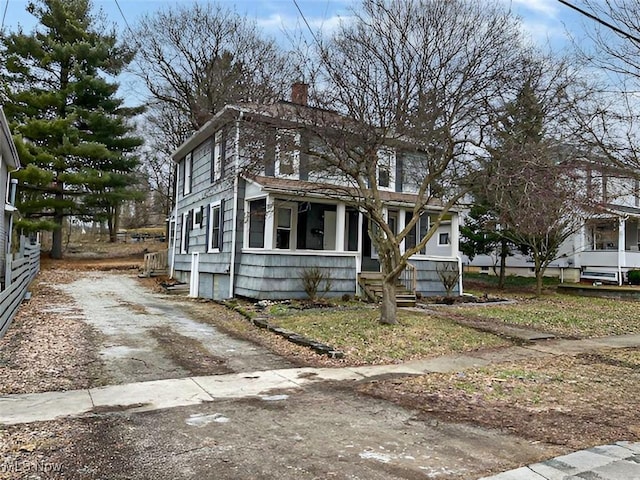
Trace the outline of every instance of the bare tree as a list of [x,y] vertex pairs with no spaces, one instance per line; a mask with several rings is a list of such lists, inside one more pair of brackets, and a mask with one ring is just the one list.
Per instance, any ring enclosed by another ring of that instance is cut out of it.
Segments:
[[566,143],[573,135],[572,112],[580,107],[583,90],[572,87],[580,82],[564,62],[547,57],[523,57],[524,62],[515,81],[521,83],[517,96],[500,109],[491,129],[490,155],[485,171],[484,187],[481,195],[491,207],[498,223],[501,236],[515,245],[523,254],[530,255],[533,260],[538,295],[542,290],[542,279],[549,264],[558,257],[560,245],[581,227],[588,213],[587,195],[575,145]]
[[135,73],[143,79],[152,98],[164,106],[163,112],[167,113],[166,107],[170,105],[181,118],[177,128],[196,130],[225,105],[241,101],[266,102],[281,98],[294,79],[294,71],[287,57],[272,39],[266,38],[260,31],[255,22],[227,8],[208,2],[170,8],[143,17],[132,35],[131,41],[139,47],[134,65]]
[[[338,111],[343,116],[321,111],[315,118],[314,135],[320,141],[310,145],[310,154],[322,158],[321,167],[329,165],[332,178],[340,178],[342,187],[333,187],[334,191],[363,211],[369,222],[369,234],[378,253],[384,278],[380,322],[397,323],[397,311],[395,297],[396,281],[406,267],[408,258],[423,249],[456,202],[467,190],[477,166],[476,158],[483,143],[483,132],[489,122],[489,112],[493,99],[499,96],[516,63],[521,46],[518,22],[496,3],[476,0],[454,0],[445,2],[433,0],[365,0],[360,8],[353,12],[352,21],[344,24],[329,38],[318,43],[322,67],[316,88],[315,100],[318,104]],[[384,189],[380,187],[381,175],[387,176],[385,150],[390,147],[405,156],[404,182],[411,180],[417,199],[410,217],[401,231],[395,231],[387,222]],[[429,230],[418,233],[416,243],[401,250],[401,243],[416,232],[421,214],[437,205]]]
[[601,162],[626,170],[628,176],[637,178],[640,165],[640,155],[636,147],[640,141],[640,110],[638,106],[637,94],[640,84],[640,0],[581,0],[575,5],[604,22],[600,23],[586,16],[584,22],[587,39],[576,39],[575,44],[576,50],[586,65],[599,80],[599,94],[593,97],[590,108],[577,111],[576,119],[580,125],[580,134],[583,141],[589,144]]

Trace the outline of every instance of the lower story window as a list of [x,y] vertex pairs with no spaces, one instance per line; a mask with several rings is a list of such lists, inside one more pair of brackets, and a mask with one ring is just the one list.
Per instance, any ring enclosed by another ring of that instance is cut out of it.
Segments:
[[266,199],[260,199],[249,202],[249,248],[264,248],[265,219],[266,213]]
[[291,248],[292,218],[292,209],[288,207],[279,207],[277,210],[277,219],[276,242],[276,248],[281,249],[287,249]]
[[450,237],[448,232],[440,232],[438,236],[438,245],[441,246],[446,246],[450,245]]

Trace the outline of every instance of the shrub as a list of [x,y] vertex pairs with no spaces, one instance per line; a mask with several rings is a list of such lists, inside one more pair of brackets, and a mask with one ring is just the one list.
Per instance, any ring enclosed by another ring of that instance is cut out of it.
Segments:
[[640,285],[640,270],[629,270],[627,276],[628,274],[628,280],[629,284],[634,285]]
[[343,302],[349,302],[351,299],[351,295],[346,293],[344,294],[343,294],[341,298]]
[[451,294],[456,286],[457,286],[460,275],[457,264],[451,263],[445,263],[443,264],[438,264],[436,268],[438,275],[445,289],[447,297],[451,296]]
[[313,301],[317,300],[318,296],[318,292],[320,289],[320,285],[324,282],[324,287],[323,294],[326,294],[331,288],[331,281],[330,274],[325,274],[319,267],[305,267],[300,274],[303,287],[310,300]]

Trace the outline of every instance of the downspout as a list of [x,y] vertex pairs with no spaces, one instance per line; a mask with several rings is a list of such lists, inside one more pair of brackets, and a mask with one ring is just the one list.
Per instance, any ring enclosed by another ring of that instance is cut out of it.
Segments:
[[172,243],[171,262],[171,266],[169,274],[169,278],[173,278],[175,267],[175,253],[177,237],[177,227],[179,195],[180,177],[179,178],[180,169],[178,164],[176,171],[175,197],[174,213],[173,211],[174,219],[174,229]]
[[240,112],[236,122],[235,143],[234,147],[235,151],[234,168],[233,202],[232,226],[232,241],[229,271],[230,280],[229,291],[229,299],[234,297],[235,270],[237,231],[238,203],[239,173],[239,153],[240,131],[240,122],[243,117],[243,112]]

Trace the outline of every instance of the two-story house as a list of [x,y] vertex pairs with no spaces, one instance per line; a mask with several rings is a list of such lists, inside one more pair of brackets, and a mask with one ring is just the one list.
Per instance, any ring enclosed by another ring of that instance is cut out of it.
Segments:
[[[380,272],[379,257],[369,237],[366,217],[353,201],[352,186],[335,187],[341,181],[329,171],[318,167],[319,158],[309,154],[309,144],[317,141],[304,130],[305,114],[317,110],[306,105],[305,85],[295,84],[291,102],[283,101],[270,105],[243,104],[225,107],[173,153],[172,159],[178,164],[176,208],[172,221],[172,238],[169,255],[170,269],[174,278],[189,284],[191,296],[218,299],[240,296],[258,299],[285,299],[306,297],[300,278],[305,270],[317,266],[331,281],[329,296],[360,294],[358,280],[364,272]],[[415,174],[410,167],[411,153],[394,146],[379,150],[377,166],[377,186],[384,204],[386,218],[394,233],[402,230],[416,203]],[[461,265],[458,254],[458,215],[451,211],[423,250],[410,258],[413,281],[411,288],[424,295],[443,294],[444,288],[437,272],[437,265],[452,264],[459,270]],[[419,223],[403,241],[401,249],[420,240],[442,208],[435,204],[421,215]]]

